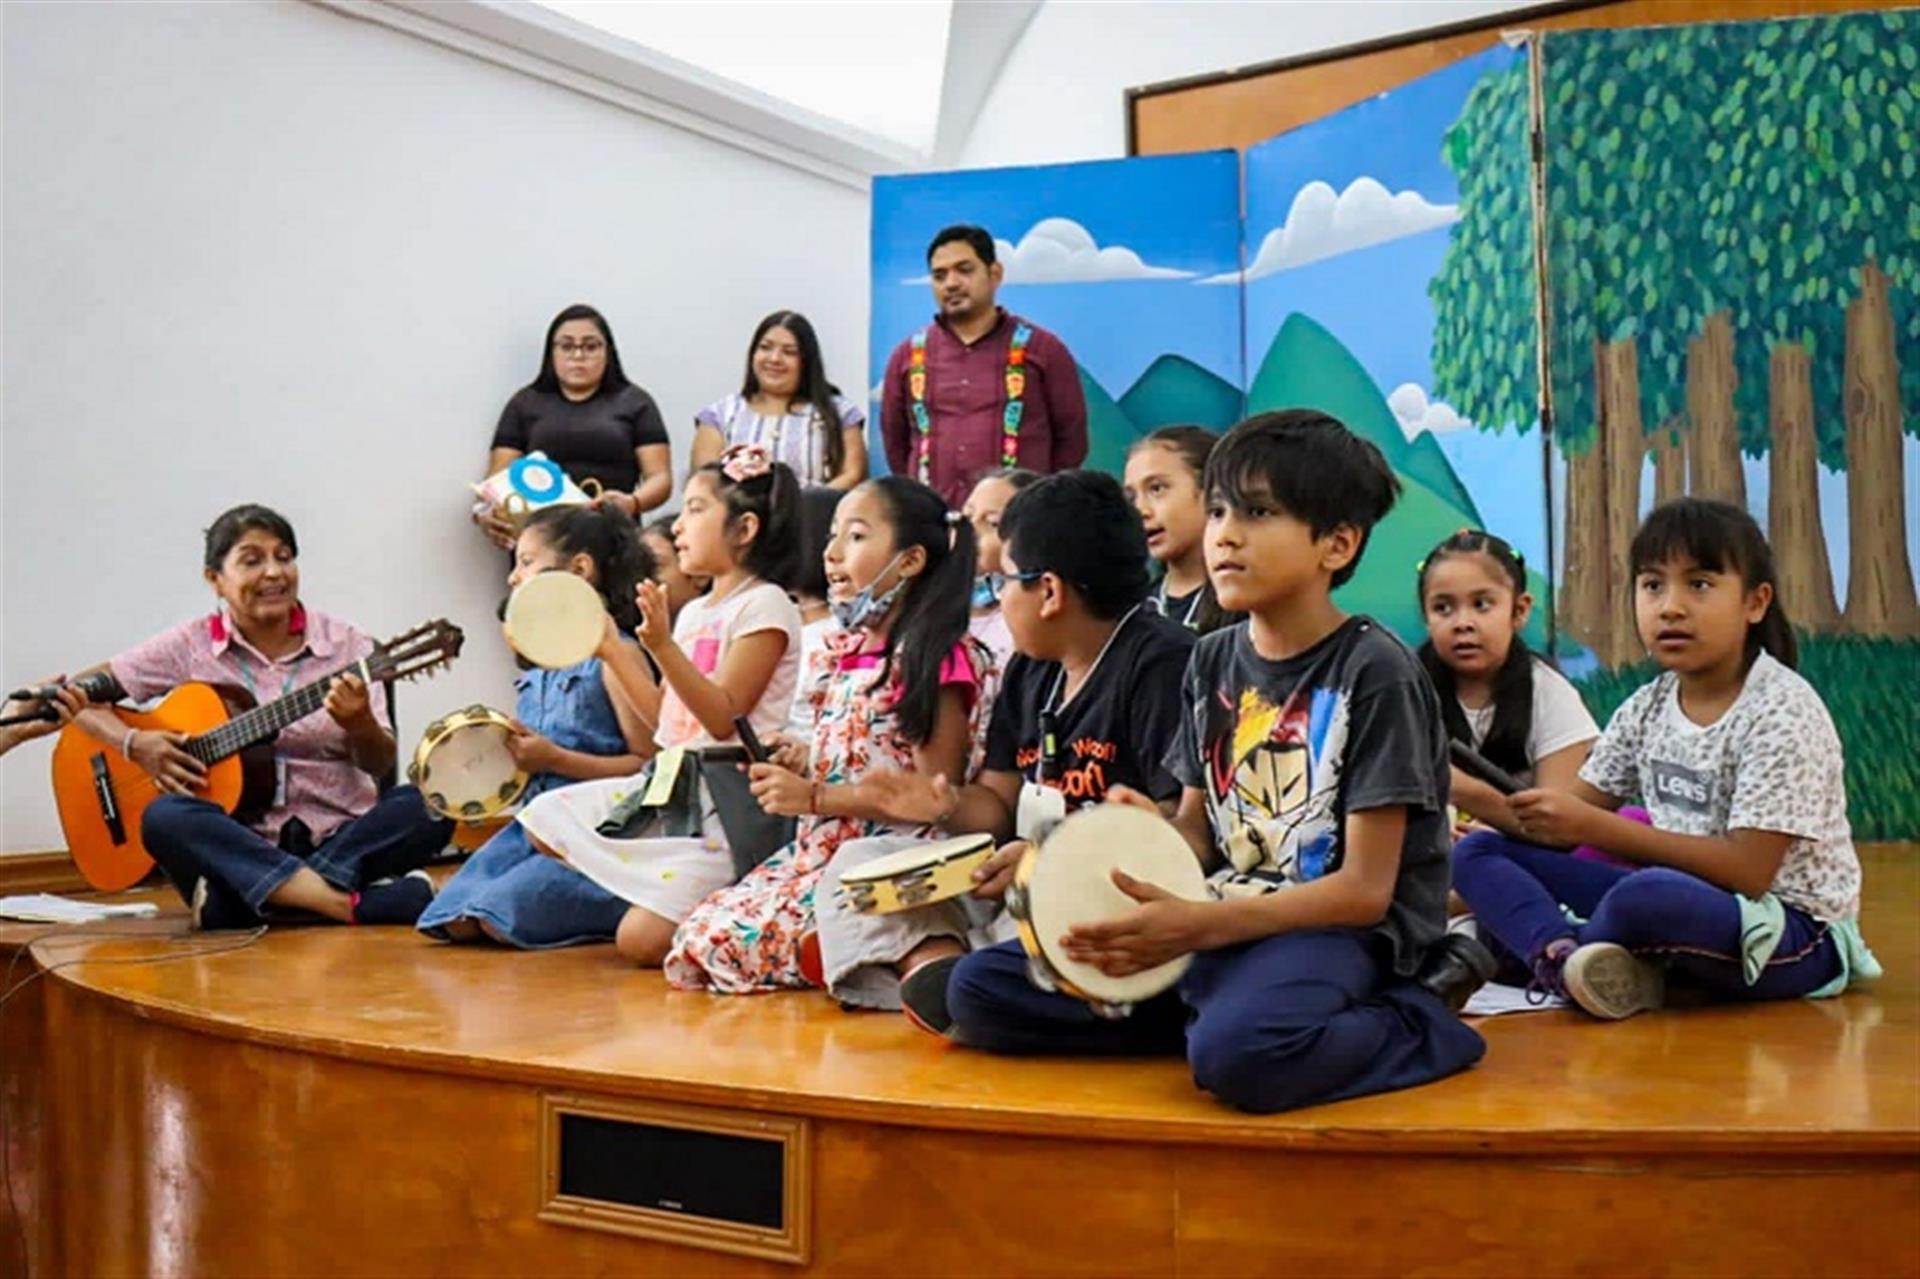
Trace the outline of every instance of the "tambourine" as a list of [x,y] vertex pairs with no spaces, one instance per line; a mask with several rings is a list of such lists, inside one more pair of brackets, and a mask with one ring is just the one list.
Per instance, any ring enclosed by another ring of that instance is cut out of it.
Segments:
[[992,837],[980,833],[920,845],[880,856],[845,873],[841,878],[839,897],[849,908],[864,914],[891,914],[954,898],[973,889],[972,875],[995,851]]
[[1206,879],[1191,847],[1170,822],[1142,810],[1110,803],[1079,809],[1024,853],[1006,895],[1006,906],[1028,958],[1028,978],[1040,989],[1067,994],[1089,1003],[1096,1014],[1113,1019],[1127,1015],[1131,1005],[1160,994],[1177,982],[1191,963],[1190,954],[1126,977],[1114,977],[1067,957],[1059,941],[1073,926],[1116,918],[1140,906],[1113,883],[1111,875],[1117,869],[1187,900],[1207,900]]
[[593,656],[604,635],[608,615],[600,591],[585,579],[569,571],[556,569],[535,574],[514,590],[505,609],[504,626],[509,643],[523,658],[539,667],[556,670],[578,664]]
[[576,483],[563,468],[540,451],[536,450],[516,459],[500,471],[472,487],[484,502],[511,523],[519,527],[535,512],[548,506],[586,504],[603,492],[600,482],[592,478]]
[[483,821],[503,814],[519,800],[529,784],[529,774],[519,766],[508,747],[511,721],[507,715],[484,705],[474,705],[429,724],[418,744],[408,769],[408,780],[418,787],[428,808],[441,816],[465,822]]

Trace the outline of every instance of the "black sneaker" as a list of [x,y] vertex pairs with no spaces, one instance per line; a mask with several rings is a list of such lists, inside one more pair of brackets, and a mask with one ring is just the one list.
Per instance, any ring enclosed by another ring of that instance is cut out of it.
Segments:
[[352,923],[366,925],[414,925],[429,904],[435,892],[433,883],[424,870],[415,870],[400,878],[377,882],[354,896],[352,906]]
[[197,881],[189,903],[193,928],[202,931],[219,931],[253,929],[264,921],[234,889],[207,876]]
[[1459,1013],[1471,996],[1493,976],[1497,962],[1490,951],[1475,938],[1463,932],[1453,932],[1444,935],[1431,949],[1415,980],[1454,1012]]
[[915,968],[900,981],[900,994],[905,1015],[912,1024],[929,1033],[944,1037],[948,1035],[953,1020],[947,1006],[947,993],[949,978],[962,957],[955,955],[931,959]]

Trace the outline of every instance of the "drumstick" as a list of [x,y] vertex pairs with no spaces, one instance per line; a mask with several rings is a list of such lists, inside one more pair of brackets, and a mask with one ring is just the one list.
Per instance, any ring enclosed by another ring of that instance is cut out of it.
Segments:
[[751,724],[749,718],[745,715],[735,716],[733,721],[736,735],[742,746],[746,749],[750,763],[767,763],[770,756]]
[[1517,779],[1487,759],[1477,751],[1463,742],[1450,739],[1449,749],[1454,763],[1465,772],[1493,787],[1504,796],[1510,796],[1526,788]]

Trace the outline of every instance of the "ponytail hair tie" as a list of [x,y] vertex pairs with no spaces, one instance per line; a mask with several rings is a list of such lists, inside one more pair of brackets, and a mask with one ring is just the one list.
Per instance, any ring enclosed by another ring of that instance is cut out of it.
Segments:
[[961,512],[950,509],[945,513],[944,520],[949,528],[956,528],[965,517]]

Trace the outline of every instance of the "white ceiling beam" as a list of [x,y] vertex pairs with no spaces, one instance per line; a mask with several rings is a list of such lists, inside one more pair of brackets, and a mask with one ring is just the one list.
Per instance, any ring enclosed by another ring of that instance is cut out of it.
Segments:
[[873,174],[921,167],[926,159],[918,152],[715,75],[637,43],[604,32],[524,0],[308,0],[314,4],[352,18],[372,22],[741,149],[865,192]]
[[952,164],[961,153],[976,120],[1012,52],[1042,4],[1042,0],[953,0],[949,18],[949,31],[939,113],[931,162],[935,168]]

